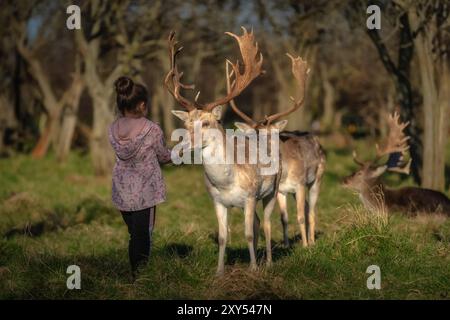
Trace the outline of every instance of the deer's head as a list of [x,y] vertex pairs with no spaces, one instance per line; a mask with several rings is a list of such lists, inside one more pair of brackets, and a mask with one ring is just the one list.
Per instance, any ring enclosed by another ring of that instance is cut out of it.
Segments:
[[185,127],[190,133],[192,140],[194,136],[195,125],[199,126],[202,136],[202,145],[204,146],[212,141],[209,129],[216,129],[223,130],[220,121],[222,114],[222,106],[226,104],[231,100],[236,97],[257,77],[263,72],[262,67],[263,58],[261,53],[258,54],[258,46],[254,39],[253,32],[249,32],[243,27],[243,35],[239,36],[229,32],[225,33],[237,40],[242,57],[243,65],[243,72],[241,72],[239,61],[234,64],[227,60],[233,69],[235,77],[233,85],[229,88],[226,96],[209,103],[199,103],[199,91],[193,102],[181,95],[180,90],[183,89],[194,90],[194,85],[186,85],[180,82],[183,73],[178,71],[176,60],[177,56],[181,51],[183,47],[177,48],[177,43],[175,39],[175,33],[171,32],[169,36],[169,51],[171,64],[171,68],[165,79],[165,86],[179,104],[187,110],[185,111],[173,110],[172,113],[177,117],[183,121]]
[[370,163],[363,163],[357,171],[348,176],[343,179],[341,184],[345,187],[356,192],[360,193],[365,190],[372,188],[377,183],[379,178],[387,169],[387,165],[378,166],[374,166]]
[[[408,141],[409,137],[405,135],[403,131],[409,123],[402,123],[399,119],[399,115],[396,111],[393,115],[389,115],[388,119],[389,133],[385,141],[381,147],[376,143],[377,157],[373,160],[364,162],[358,159],[355,150],[353,153],[353,160],[360,167],[357,171],[343,179],[340,185],[362,194],[365,190],[370,190],[373,186],[377,184],[380,176],[387,171],[409,174],[411,160],[404,162],[404,156],[409,148]],[[387,155],[388,157],[387,161],[379,165],[380,160]]]

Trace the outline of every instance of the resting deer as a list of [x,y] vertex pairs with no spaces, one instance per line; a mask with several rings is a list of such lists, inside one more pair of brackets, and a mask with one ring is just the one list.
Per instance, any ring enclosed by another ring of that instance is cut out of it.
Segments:
[[[282,164],[282,173],[277,196],[280,208],[283,231],[284,245],[289,247],[288,225],[287,194],[293,194],[296,200],[297,217],[303,246],[313,245],[315,241],[315,223],[316,207],[322,178],[325,168],[325,155],[317,138],[312,134],[305,132],[286,132],[280,132],[280,149]],[[300,98],[296,100],[291,97],[294,103],[292,107],[286,111],[267,116],[262,121],[255,121],[241,111],[233,100],[230,101],[231,108],[246,122],[234,124],[243,131],[254,129],[278,130],[282,131],[287,124],[287,120],[275,121],[294,112],[303,106],[305,99],[306,83],[309,70],[305,61],[300,57],[295,58],[288,54],[292,64],[292,73],[298,84],[300,94]],[[305,215],[306,191],[309,187],[309,203],[306,220]],[[227,86],[230,87],[230,78],[237,70],[232,70],[229,74],[227,70]]]
[[[224,257],[227,238],[228,221],[227,210],[231,207],[244,208],[245,234],[250,254],[250,269],[256,269],[256,252],[259,229],[259,219],[256,213],[256,205],[258,200],[263,200],[264,216],[270,216],[276,201],[276,193],[281,171],[279,163],[275,174],[266,175],[261,174],[264,165],[259,162],[251,165],[248,161],[244,164],[238,164],[234,162],[230,164],[221,164],[211,163],[210,159],[212,154],[219,155],[225,153],[225,146],[214,142],[215,137],[210,136],[210,129],[218,129],[225,139],[225,132],[220,122],[222,110],[222,106],[237,96],[257,77],[262,73],[262,54],[258,54],[258,47],[254,40],[254,35],[243,28],[243,35],[239,36],[228,32],[226,33],[237,40],[243,60],[243,73],[241,73],[239,63],[234,64],[233,67],[236,71],[234,84],[226,96],[206,104],[199,104],[197,95],[195,101],[190,101],[180,93],[180,89],[193,89],[193,86],[188,86],[180,82],[182,75],[178,70],[176,59],[182,48],[176,48],[175,34],[172,32],[169,38],[171,68],[165,79],[165,86],[179,104],[188,111],[171,111],[174,115],[183,121],[185,127],[193,138],[195,124],[200,120],[202,139],[201,144],[206,187],[214,202],[219,228],[219,257],[217,273],[221,275],[224,271]],[[270,241],[271,237],[269,229],[265,228],[265,237],[268,244],[266,256],[268,266],[272,260]],[[235,145],[237,150],[243,146]],[[239,141],[237,143],[246,143],[246,141]],[[190,146],[195,145],[192,140]]]
[[[420,213],[442,213],[446,215],[450,215],[450,201],[443,193],[433,190],[415,187],[406,187],[399,189],[391,189],[386,187],[380,180],[381,175],[387,171],[409,174],[411,159],[407,163],[403,159],[409,147],[407,142],[409,137],[405,136],[403,131],[409,123],[402,123],[399,119],[399,114],[395,113],[388,118],[389,133],[385,143],[380,147],[376,144],[377,156],[373,161],[365,162],[358,160],[355,151],[353,154],[354,161],[360,166],[360,169],[348,177],[344,178],[342,182],[343,186],[357,192],[365,207],[369,210],[380,210],[384,208],[390,211],[399,211],[410,215]],[[382,164],[376,164],[385,156],[389,156],[388,160]]]

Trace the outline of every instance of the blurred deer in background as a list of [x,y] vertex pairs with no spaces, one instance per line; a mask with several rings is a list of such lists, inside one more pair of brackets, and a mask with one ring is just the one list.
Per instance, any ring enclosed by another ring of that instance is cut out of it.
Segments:
[[[294,106],[285,111],[268,116],[258,122],[253,120],[238,108],[234,100],[229,101],[232,108],[246,123],[234,123],[237,127],[243,131],[254,129],[260,130],[265,129],[269,131],[275,129],[280,131],[280,149],[282,165],[282,174],[277,195],[279,206],[280,206],[284,245],[289,247],[288,223],[287,194],[293,194],[296,200],[297,217],[303,246],[313,245],[315,241],[315,226],[316,206],[319,194],[321,181],[325,168],[325,154],[318,140],[314,135],[307,132],[293,131],[295,132],[282,131],[287,124],[287,120],[275,121],[296,111],[304,104],[306,94],[306,83],[309,71],[307,64],[301,57],[295,58],[288,54],[292,64],[292,73],[298,85],[300,96],[297,100],[291,97]],[[230,89],[230,78],[237,70],[232,70],[229,74],[227,70],[227,85]],[[306,211],[306,191],[309,187],[309,202]],[[270,228],[269,220],[267,228]]]
[[[188,111],[171,111],[175,116],[182,120],[191,137],[194,137],[194,129],[195,123],[201,122],[201,147],[206,187],[213,200],[219,226],[219,257],[217,273],[221,275],[224,271],[224,257],[227,238],[227,230],[228,226],[227,209],[233,207],[243,208],[245,217],[245,233],[250,254],[250,263],[251,269],[256,269],[256,253],[259,229],[259,219],[256,213],[256,205],[258,200],[263,200],[264,216],[270,216],[276,201],[276,194],[281,172],[279,161],[277,164],[276,173],[268,175],[261,174],[262,169],[266,166],[258,161],[256,164],[250,164],[247,146],[247,141],[238,141],[235,150],[245,150],[246,164],[238,164],[234,162],[230,164],[217,164],[210,161],[211,155],[223,155],[226,150],[224,144],[218,144],[210,129],[218,129],[226,142],[225,131],[220,122],[222,111],[222,106],[237,96],[256,78],[262,73],[263,54],[258,53],[258,47],[254,40],[254,35],[243,27],[243,36],[238,36],[227,31],[227,34],[235,38],[239,45],[243,63],[243,73],[241,73],[239,63],[233,64],[235,72],[235,81],[226,96],[206,104],[199,104],[197,96],[193,102],[181,95],[180,89],[194,89],[194,86],[185,85],[180,82],[182,75],[177,69],[176,59],[182,48],[176,48],[175,34],[172,32],[169,37],[169,41],[171,68],[165,79],[165,86],[180,105]],[[270,265],[272,260],[270,241],[271,237],[270,230],[264,228],[267,245],[267,264]],[[190,146],[192,149],[194,143],[191,139]]]
[[[395,112],[393,115],[389,115],[388,120],[389,132],[386,141],[381,147],[376,144],[377,156],[373,161],[365,162],[357,160],[356,152],[352,152],[354,160],[361,168],[351,175],[343,179],[342,185],[358,193],[361,200],[366,208],[371,211],[387,209],[389,211],[397,211],[411,215],[419,213],[441,213],[446,215],[450,215],[450,201],[443,193],[433,190],[415,187],[406,187],[398,189],[391,189],[386,187],[380,180],[381,175],[387,171],[409,174],[411,160],[405,162],[404,157],[409,147],[407,142],[409,137],[405,136],[403,130],[408,126],[409,122],[403,124],[399,119],[399,114]],[[385,156],[389,156],[387,161],[382,164],[376,164]]]

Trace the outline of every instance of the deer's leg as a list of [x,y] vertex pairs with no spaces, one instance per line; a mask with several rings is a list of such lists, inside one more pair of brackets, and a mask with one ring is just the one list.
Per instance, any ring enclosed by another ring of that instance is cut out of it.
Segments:
[[259,239],[260,221],[256,211],[255,211],[254,215],[253,230],[254,238],[253,243],[254,247],[255,255],[257,254],[258,243]]
[[245,218],[245,234],[248,245],[250,256],[250,268],[255,271],[257,267],[256,260],[256,256],[254,242],[255,238],[254,235],[255,219],[256,199],[253,198],[248,200],[247,199],[244,210]]
[[311,245],[315,243],[315,224],[316,210],[316,206],[320,190],[321,181],[323,174],[324,170],[324,166],[319,166],[315,181],[311,187],[309,193],[309,197],[308,224],[309,228],[308,229],[308,241]]
[[278,202],[280,209],[281,217],[281,221],[283,229],[283,235],[284,245],[285,247],[289,247],[288,228],[288,216],[287,199],[287,195],[281,194],[283,193],[278,193],[277,196]]
[[305,247],[308,245],[307,240],[306,228],[305,211],[305,187],[304,185],[300,185],[296,191],[295,198],[296,198],[297,220],[298,223],[300,228],[300,231],[303,247]]
[[270,266],[272,263],[271,237],[271,222],[270,220],[273,209],[276,202],[276,198],[274,193],[274,195],[267,197],[263,199],[264,213],[264,229],[266,245],[266,256],[267,266]]
[[221,204],[216,202],[215,204],[215,208],[218,221],[219,231],[218,239],[219,247],[219,257],[217,271],[218,276],[224,274],[224,260],[227,238],[228,225],[227,220],[227,208]]

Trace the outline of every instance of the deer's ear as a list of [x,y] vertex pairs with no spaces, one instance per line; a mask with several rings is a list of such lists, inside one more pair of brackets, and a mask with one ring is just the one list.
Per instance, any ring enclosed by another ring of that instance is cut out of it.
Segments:
[[188,114],[189,116],[188,112],[184,111],[176,110],[171,110],[172,114],[184,122],[185,121],[188,119]]
[[383,174],[387,169],[387,166],[385,165],[378,167],[372,171],[371,170],[370,177],[373,178],[377,178]]
[[236,127],[240,130],[245,133],[247,130],[251,130],[252,128],[246,123],[240,122],[236,122],[234,123]]
[[284,129],[286,126],[288,122],[288,120],[283,120],[278,122],[277,121],[274,125],[274,128],[279,130],[280,131],[284,130]]
[[217,119],[215,120],[220,120],[222,116],[222,106],[220,105],[216,107],[212,110],[212,111],[213,116]]

